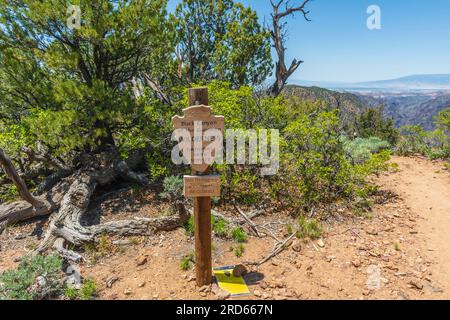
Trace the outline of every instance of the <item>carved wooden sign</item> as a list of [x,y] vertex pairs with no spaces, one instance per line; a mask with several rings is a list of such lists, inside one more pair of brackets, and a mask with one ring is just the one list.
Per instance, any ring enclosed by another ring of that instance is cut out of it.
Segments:
[[184,196],[188,198],[201,197],[220,197],[221,188],[220,185],[220,176],[216,175],[210,175],[206,176],[184,176]]
[[[175,133],[176,140],[183,143],[183,155],[194,171],[200,172],[204,172],[209,168],[208,158],[204,155],[205,149],[212,143],[217,141],[220,145],[223,141],[224,123],[224,116],[213,116],[211,107],[203,105],[193,106],[183,110],[184,115],[183,117],[175,116],[171,119],[176,130]],[[177,129],[186,129],[185,133],[189,131],[189,142],[185,135]],[[211,157],[215,157],[216,149],[211,149]],[[220,132],[221,137],[219,142],[217,136],[212,129],[215,129],[215,133]]]

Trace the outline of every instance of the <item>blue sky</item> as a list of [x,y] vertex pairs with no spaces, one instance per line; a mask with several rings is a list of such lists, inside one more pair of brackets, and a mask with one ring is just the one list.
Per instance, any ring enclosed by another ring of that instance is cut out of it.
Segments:
[[[415,74],[429,74],[450,73],[450,0],[314,0],[309,6],[311,22],[306,22],[299,13],[295,18],[289,20],[289,38],[287,42],[287,57],[289,61],[296,56],[305,62],[292,78],[296,80],[353,82],[389,79]],[[369,30],[365,24],[369,16],[366,12],[368,5],[378,5],[381,9],[382,30]],[[241,0],[244,4],[256,9],[261,19],[269,22],[271,9],[269,0]],[[176,4],[177,0],[170,0],[170,9]],[[293,4],[302,0],[291,0]]]

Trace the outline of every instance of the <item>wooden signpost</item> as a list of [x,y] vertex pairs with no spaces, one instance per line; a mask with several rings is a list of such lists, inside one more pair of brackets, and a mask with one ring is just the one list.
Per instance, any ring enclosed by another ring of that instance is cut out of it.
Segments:
[[[190,155],[182,155],[185,157],[190,157],[190,161],[193,175],[184,177],[184,196],[193,199],[194,208],[195,240],[195,251],[196,281],[198,286],[210,285],[212,281],[212,269],[211,246],[212,239],[211,224],[211,197],[216,197],[220,196],[220,176],[210,175],[210,169],[209,165],[203,161],[203,151],[211,142],[203,138],[203,133],[210,129],[217,129],[223,133],[224,129],[224,116],[214,116],[211,109],[208,105],[208,92],[207,88],[195,88],[189,90],[189,103],[191,107],[183,110],[184,117],[175,116],[172,120],[175,129],[187,129],[194,139],[198,139],[199,132],[194,132],[194,124],[201,122],[202,126],[201,138],[201,142],[196,148],[193,139]],[[200,163],[193,160],[197,158],[202,160]]]

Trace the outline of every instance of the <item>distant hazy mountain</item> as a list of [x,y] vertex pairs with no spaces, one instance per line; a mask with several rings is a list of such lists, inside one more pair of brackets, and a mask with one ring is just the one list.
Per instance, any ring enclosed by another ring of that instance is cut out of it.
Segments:
[[365,82],[354,83],[338,82],[325,82],[303,81],[293,81],[297,84],[303,86],[316,86],[334,90],[359,91],[410,91],[433,90],[450,90],[450,74],[431,74],[427,75],[414,75],[396,79]]
[[[360,91],[362,92],[344,92],[316,87],[307,87],[292,85],[288,85],[284,91],[284,96],[288,98],[295,97],[301,100],[314,101],[318,100],[322,101],[331,108],[337,108],[340,110],[341,118],[345,125],[350,125],[361,112],[364,108],[372,107],[385,106],[385,116],[393,119],[396,126],[412,125],[419,124],[426,130],[431,130],[435,129],[434,118],[441,110],[450,107],[450,90],[444,90],[409,92],[396,92],[387,90],[382,92]],[[411,76],[411,82],[415,80]]]
[[426,130],[431,130],[435,129],[435,116],[441,111],[450,107],[450,91],[436,91],[438,92],[402,94],[392,94],[372,95],[371,93],[357,94],[363,103],[368,106],[372,106],[385,105],[385,115],[389,117],[393,118],[394,122],[397,127],[408,125],[414,125],[419,124]]

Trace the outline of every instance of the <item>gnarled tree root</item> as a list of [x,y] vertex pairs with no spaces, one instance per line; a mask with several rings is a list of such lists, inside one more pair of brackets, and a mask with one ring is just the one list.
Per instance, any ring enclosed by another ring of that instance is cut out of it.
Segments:
[[129,220],[108,222],[97,225],[83,225],[82,220],[83,216],[87,211],[91,197],[98,186],[108,184],[119,178],[125,179],[145,184],[146,181],[144,177],[133,172],[126,163],[115,157],[113,153],[106,153],[105,161],[99,161],[97,154],[90,163],[61,182],[44,196],[35,199],[43,204],[37,208],[23,200],[0,208],[0,227],[26,220],[35,217],[52,214],[49,225],[43,240],[36,250],[32,251],[30,255],[35,255],[54,248],[62,256],[72,261],[79,262],[82,258],[79,254],[67,249],[68,244],[80,246],[86,243],[96,242],[103,234],[126,236],[151,235],[161,231],[168,231],[178,228],[188,221],[190,215],[183,203],[177,203],[178,215],[155,218],[137,218]]

